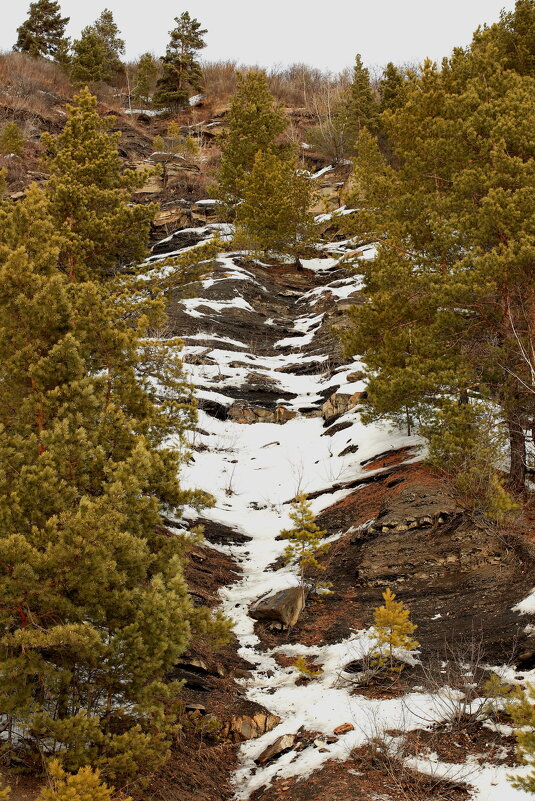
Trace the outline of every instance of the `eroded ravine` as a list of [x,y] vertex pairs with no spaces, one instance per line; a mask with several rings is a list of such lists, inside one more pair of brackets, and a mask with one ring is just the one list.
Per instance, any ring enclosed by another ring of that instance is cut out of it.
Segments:
[[[239,767],[234,779],[237,795],[245,799],[280,776],[305,778],[330,760],[342,760],[379,731],[417,728],[442,716],[433,693],[413,689],[399,698],[377,699],[356,695],[342,668],[366,653],[370,641],[363,621],[386,583],[404,582],[414,574],[421,575],[419,588],[448,582],[461,565],[475,574],[488,562],[516,574],[516,581],[503,582],[503,628],[519,618],[510,608],[529,588],[528,557],[515,552],[508,561],[498,546],[485,549],[476,537],[469,548],[458,547],[457,564],[453,564],[451,543],[434,555],[431,535],[437,529],[455,526],[455,505],[420,472],[421,442],[387,426],[363,425],[358,412],[359,394],[365,391],[358,362],[345,364],[332,329],[343,323],[343,313],[349,302],[362,302],[357,278],[337,268],[336,256],[304,263],[305,270],[247,262],[237,254],[221,254],[211,277],[204,281],[200,297],[171,305],[172,332],[183,337],[188,375],[197,388],[200,408],[198,428],[193,441],[194,459],[182,478],[188,486],[204,488],[216,498],[215,506],[204,513],[206,520],[233,534],[212,547],[234,558],[241,570],[241,577],[220,592],[224,612],[234,620],[240,656],[251,665],[251,675],[240,680],[249,698],[282,720],[273,730],[242,745]],[[289,523],[289,501],[304,490],[312,500],[313,510],[328,530],[332,556],[329,566],[339,606],[307,609],[290,635],[254,622],[250,608],[261,597],[298,585],[295,569],[280,560],[285,545],[276,537]],[[255,762],[265,749],[283,735],[295,735],[300,731],[314,732],[326,741],[288,750],[275,761],[259,766]],[[291,662],[299,655],[306,656],[322,674],[303,684]],[[420,552],[427,547],[433,568],[425,575],[405,547],[408,541]],[[388,533],[386,566],[369,545],[379,532]],[[450,599],[445,590],[435,621],[448,616]],[[335,737],[332,731],[346,722],[354,728]],[[402,498],[389,512],[387,498]],[[336,608],[337,621],[328,620],[328,609]],[[505,787],[506,777],[498,775],[496,788]],[[374,519],[383,519],[372,537]],[[363,568],[372,580],[362,583]],[[421,613],[432,618],[422,601]],[[497,584],[489,577],[489,594]],[[501,795],[483,796],[501,801]],[[394,549],[396,536],[403,544]]]

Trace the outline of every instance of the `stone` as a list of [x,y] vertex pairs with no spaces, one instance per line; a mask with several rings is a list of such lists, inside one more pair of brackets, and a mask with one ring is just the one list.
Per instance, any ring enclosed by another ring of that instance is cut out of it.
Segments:
[[200,704],[187,703],[185,708],[186,712],[191,713],[196,712],[202,715],[206,715],[206,707]]
[[162,151],[156,151],[151,154],[148,160],[155,164],[162,163],[167,163],[172,162],[179,163],[183,163],[186,161],[184,157],[178,153]]
[[275,411],[275,418],[274,422],[279,424],[283,424],[293,419],[297,416],[297,412],[287,409],[284,407],[277,407]]
[[164,208],[157,212],[153,221],[153,225],[157,228],[162,227],[166,228],[170,225],[177,226],[185,226],[189,224],[190,220],[189,210],[183,207],[176,207],[174,206],[170,208]]
[[193,204],[191,209],[192,219],[201,222],[215,221],[218,217],[219,209],[218,210],[219,204],[217,200],[214,200],[209,203],[207,202],[198,202]]
[[278,725],[281,719],[277,716],[266,712],[261,712],[251,716],[234,716],[231,720],[222,727],[221,736],[234,742],[242,742],[251,739],[255,739],[270,731]]
[[280,591],[266,597],[262,598],[254,604],[250,611],[250,616],[257,620],[280,623],[287,628],[293,627],[297,622],[304,607],[305,601],[304,591],[302,587],[292,587]]
[[279,737],[269,746],[263,751],[255,761],[256,765],[262,765],[278,757],[293,747],[298,736],[294,734],[286,734]]
[[337,735],[341,735],[349,732],[354,730],[355,728],[353,724],[349,723],[346,723],[339,726],[333,730],[333,734]]
[[366,374],[362,371],[354,371],[356,372],[349,373],[347,376],[347,381],[353,383],[353,382],[357,382],[364,379]]
[[205,662],[201,659],[197,657],[193,657],[191,658],[181,659],[176,665],[176,667],[191,671],[196,672],[207,674],[210,672]]
[[[326,423],[330,423],[356,405],[356,401],[355,396],[347,393],[335,393],[322,405],[322,416]],[[354,393],[357,395],[361,393]]]

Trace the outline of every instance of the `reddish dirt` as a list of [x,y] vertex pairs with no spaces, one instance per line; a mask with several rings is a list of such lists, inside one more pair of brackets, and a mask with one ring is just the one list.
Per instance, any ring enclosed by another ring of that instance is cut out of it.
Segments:
[[404,768],[397,761],[376,759],[370,749],[362,748],[353,752],[344,763],[333,761],[327,763],[320,769],[301,781],[295,778],[278,780],[269,788],[261,788],[251,796],[251,801],[343,801],[369,801],[374,798],[390,801],[405,801],[409,798],[413,801],[463,801],[469,797],[468,792],[462,787],[419,774]]
[[475,757],[477,761],[499,765],[513,766],[518,764],[515,755],[516,742],[514,736],[505,736],[485,727],[480,723],[468,719],[456,725],[440,724],[429,730],[418,730],[408,733],[405,737],[408,753],[415,754],[436,753],[441,761],[460,764],[466,761],[469,756]]
[[43,785],[42,780],[34,777],[20,774],[11,774],[4,771],[0,771],[0,787],[9,786],[11,790],[10,801],[33,801],[38,795]]
[[198,733],[187,733],[173,746],[171,757],[164,767],[153,779],[148,789],[139,796],[139,801],[231,801],[234,794],[230,784],[231,773],[236,766],[238,745],[225,743],[220,744],[201,739]]

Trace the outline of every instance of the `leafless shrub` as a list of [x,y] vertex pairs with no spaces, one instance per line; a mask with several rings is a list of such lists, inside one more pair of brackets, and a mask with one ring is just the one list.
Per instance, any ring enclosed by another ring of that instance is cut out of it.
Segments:
[[238,67],[237,61],[228,60],[227,61],[211,62],[204,62],[202,66],[204,87],[204,93],[212,100],[226,101],[236,90],[237,83],[236,74]]
[[[277,66],[266,72],[270,90],[278,101],[286,106],[303,108],[313,112],[318,98],[327,88],[342,87],[346,86],[349,78],[347,73],[340,74],[325,72],[301,63],[285,67]],[[236,73],[262,69],[256,65],[241,65],[232,60],[216,62],[205,62],[203,65],[204,93],[210,101],[228,101],[235,91],[237,86]]]
[[410,755],[405,738],[389,736],[382,732],[378,732],[369,738],[363,750],[362,760],[385,775],[385,790],[390,791],[400,801],[457,801],[468,796],[464,783],[469,775],[475,768],[453,765],[447,776],[431,760],[427,763],[425,772],[417,770],[410,760]]

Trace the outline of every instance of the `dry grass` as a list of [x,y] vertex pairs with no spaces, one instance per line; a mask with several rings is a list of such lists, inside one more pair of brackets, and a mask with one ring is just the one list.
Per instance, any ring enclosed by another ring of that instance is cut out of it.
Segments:
[[[340,74],[326,73],[305,64],[296,64],[283,68],[275,67],[267,72],[268,85],[275,98],[285,106],[304,108],[313,112],[317,106],[319,98],[324,96],[328,90],[340,89],[348,85],[350,78],[348,70]],[[227,102],[236,90],[236,71],[244,72],[260,69],[257,65],[240,65],[235,61],[229,60],[216,62],[204,62],[203,67],[203,75],[205,87],[205,94],[210,102]]]
[[38,118],[48,120],[54,119],[53,107],[59,102],[69,99],[73,93],[71,84],[67,76],[58,64],[41,58],[37,59],[21,53],[0,53],[0,122],[12,119],[25,123]]

